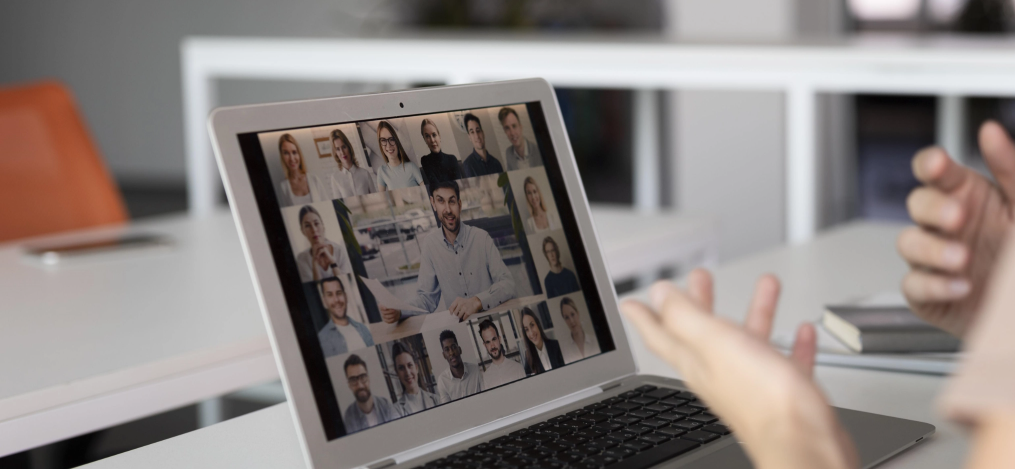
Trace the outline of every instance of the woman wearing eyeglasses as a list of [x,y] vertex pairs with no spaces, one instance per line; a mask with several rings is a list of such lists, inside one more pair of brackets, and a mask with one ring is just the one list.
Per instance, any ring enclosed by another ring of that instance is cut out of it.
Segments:
[[526,350],[524,367],[526,374],[537,374],[565,365],[559,342],[547,337],[540,322],[532,309],[526,307],[521,310],[521,322],[525,338]]
[[386,121],[381,121],[378,125],[378,145],[387,164],[378,168],[377,181],[377,189],[383,191],[423,185],[424,180],[417,165],[409,160],[405,151],[392,125]]

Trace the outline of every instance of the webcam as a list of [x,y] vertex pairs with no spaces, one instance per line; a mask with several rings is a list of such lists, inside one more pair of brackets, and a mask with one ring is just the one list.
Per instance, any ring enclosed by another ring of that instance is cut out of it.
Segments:
[[404,103],[399,102],[401,103],[399,103],[400,108],[404,108]]

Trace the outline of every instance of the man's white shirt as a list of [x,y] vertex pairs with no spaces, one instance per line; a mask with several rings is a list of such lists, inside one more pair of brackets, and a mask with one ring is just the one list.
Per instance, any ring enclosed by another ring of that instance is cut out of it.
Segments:
[[521,379],[525,376],[523,365],[505,357],[499,365],[492,362],[488,365],[483,377],[485,389],[489,389]]
[[447,403],[484,390],[484,382],[483,377],[478,365],[466,362],[464,362],[464,373],[461,379],[455,378],[452,374],[450,367],[443,372],[438,378],[438,394],[441,403]]

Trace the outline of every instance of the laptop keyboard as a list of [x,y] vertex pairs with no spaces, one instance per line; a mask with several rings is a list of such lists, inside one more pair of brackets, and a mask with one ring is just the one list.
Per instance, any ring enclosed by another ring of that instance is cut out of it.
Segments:
[[691,392],[646,385],[638,388],[530,426],[418,467],[428,469],[450,468],[457,469],[488,468],[597,468],[606,467],[620,469],[647,468],[717,440],[731,432]]

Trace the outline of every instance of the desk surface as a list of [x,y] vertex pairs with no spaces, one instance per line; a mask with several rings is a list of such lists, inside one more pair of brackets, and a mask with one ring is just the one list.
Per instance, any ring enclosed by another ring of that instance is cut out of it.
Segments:
[[[787,327],[798,319],[814,319],[825,302],[881,291],[895,287],[905,267],[894,252],[894,238],[901,227],[861,224],[837,230],[808,244],[777,249],[717,269],[718,307],[726,316],[742,318],[755,276],[764,272],[775,272],[786,282],[778,327]],[[93,468],[174,467],[303,467],[304,463],[287,405],[283,404],[95,463]],[[937,426],[937,433],[925,443],[890,460],[881,467],[939,469],[960,467],[967,451],[967,441],[957,427],[941,419],[934,411],[934,401],[946,378],[938,376],[897,373],[844,368],[819,367],[815,375],[834,405],[928,422]],[[640,369],[646,373],[676,376],[674,372],[635,342],[635,356]]]
[[[170,235],[175,245],[168,250],[101,256],[56,268],[45,268],[23,258],[19,243],[0,246],[0,350],[0,456],[16,452],[186,405],[271,380],[278,374],[230,212],[222,211],[201,220],[179,216],[151,219],[128,229]],[[662,231],[680,239],[676,244],[707,245],[714,239],[711,222],[667,215]],[[647,218],[629,211],[596,208],[598,223],[629,226]],[[622,243],[621,259],[634,255],[658,263],[660,259],[642,245],[641,254]],[[609,247],[615,243],[608,230],[602,239],[608,259],[618,257]],[[74,238],[119,230],[101,229],[59,237]]]

